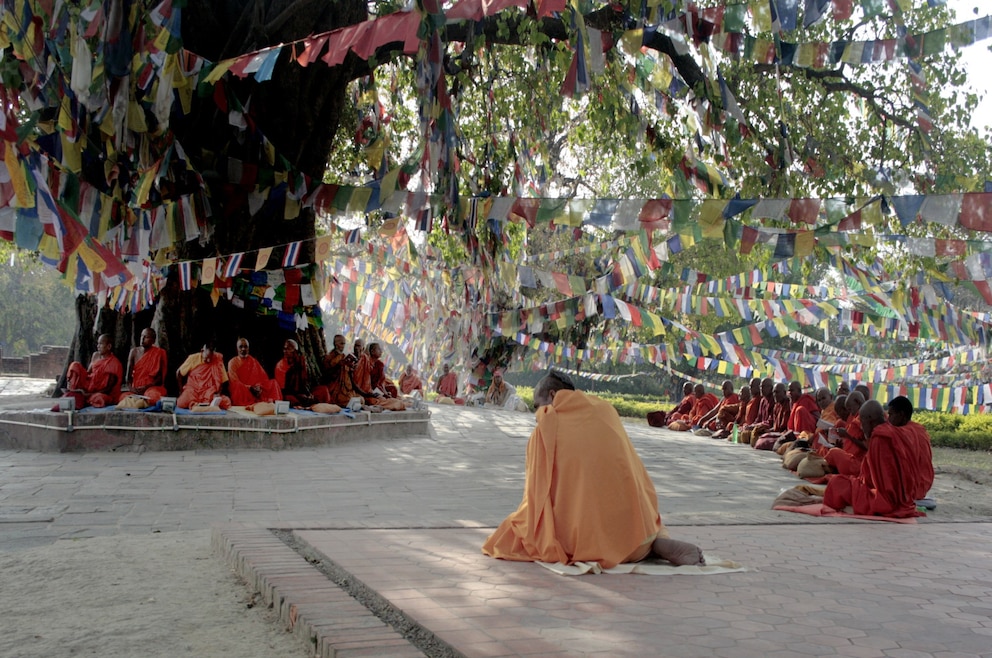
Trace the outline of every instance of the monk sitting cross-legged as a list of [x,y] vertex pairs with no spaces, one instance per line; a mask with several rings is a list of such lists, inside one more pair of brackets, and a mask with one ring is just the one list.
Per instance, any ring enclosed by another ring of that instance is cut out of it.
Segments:
[[103,334],[98,337],[97,352],[93,353],[88,369],[78,362],[71,362],[66,375],[67,389],[66,397],[75,397],[80,406],[104,407],[116,404],[121,395],[121,384],[123,377],[123,369],[119,359],[112,352],[112,340],[108,334]]
[[250,348],[248,340],[244,338],[239,338],[236,343],[238,355],[230,360],[228,364],[228,374],[232,403],[237,406],[250,406],[258,402],[273,402],[282,399],[280,388],[278,384],[274,379],[270,379],[261,364],[250,353]]
[[421,396],[423,395],[423,385],[422,381],[414,369],[412,364],[408,364],[403,373],[399,378],[398,383],[399,392],[403,395],[411,395],[414,391],[418,391]]
[[751,387],[746,384],[741,387],[739,394],[739,403],[734,405],[727,405],[719,412],[716,423],[721,428],[712,435],[715,439],[727,439],[732,440],[734,429],[739,433],[746,421],[748,410],[752,408],[752,400]]
[[845,428],[836,429],[836,433],[841,437],[840,447],[832,448],[828,451],[825,457],[829,465],[836,473],[855,476],[860,473],[863,460],[867,452],[867,445],[865,441],[860,419],[859,410],[865,401],[861,392],[856,390],[847,396],[846,406],[849,417]]
[[[770,377],[760,380],[758,396],[752,398],[752,403],[757,402],[754,412],[753,420],[749,409],[748,416],[740,434],[740,442],[749,445],[753,445],[761,434],[772,427],[772,417],[775,400],[774,390],[775,384],[774,380]],[[752,394],[754,393],[753,380],[752,381]]]
[[396,386],[385,374],[385,365],[382,360],[382,346],[378,343],[371,343],[368,348],[368,353],[371,363],[370,378],[371,390],[377,389],[382,392],[383,397],[394,398],[399,397],[399,390]]
[[681,419],[673,422],[668,425],[669,429],[677,431],[686,431],[694,427],[698,427],[701,419],[719,403],[718,398],[711,393],[707,393],[702,384],[695,384],[693,393],[695,400],[691,411]]
[[736,417],[740,401],[740,397],[733,390],[733,383],[729,380],[725,380],[722,384],[721,389],[723,396],[715,406],[701,418],[698,424],[704,429],[710,432],[716,432],[722,429],[725,423],[731,422]]
[[190,409],[196,406],[211,406],[216,399],[221,410],[231,407],[231,400],[225,393],[227,388],[228,376],[223,363],[223,356],[215,351],[213,342],[206,342],[200,352],[190,355],[179,368],[176,374],[181,392],[176,404],[179,408]]
[[705,565],[701,550],[693,544],[671,539],[659,515],[657,493],[613,406],[600,399],[575,390],[568,378],[553,372],[541,380],[534,389],[537,424],[530,437],[526,453],[526,475],[522,502],[483,544],[482,552],[492,557],[520,561],[541,561],[554,563],[595,562],[605,569],[656,555],[676,565]]
[[450,369],[450,365],[445,363],[442,368],[442,375],[435,384],[435,392],[440,396],[450,399],[459,405],[464,401],[457,397],[458,391],[458,375]]
[[784,383],[778,381],[773,388],[774,402],[772,413],[771,426],[763,433],[757,436],[751,435],[751,444],[753,448],[761,450],[771,450],[776,442],[788,429],[788,422],[791,411],[791,402]]
[[693,386],[691,382],[686,382],[683,386],[683,398],[670,412],[658,411],[648,413],[647,418],[649,425],[656,427],[667,427],[674,421],[684,419],[686,415],[690,413],[696,399],[693,392]]
[[122,393],[121,400],[133,394],[143,396],[152,404],[168,394],[164,385],[167,374],[167,354],[165,350],[155,345],[156,333],[153,328],[146,328],[141,332],[139,345],[130,351],[125,372],[125,383],[128,390]]
[[911,420],[913,413],[913,406],[910,400],[904,396],[899,396],[889,401],[888,405],[888,420],[894,427],[898,428],[904,439],[914,445],[915,449],[914,454],[917,460],[911,468],[917,477],[911,492],[914,500],[921,500],[926,496],[933,484],[934,476],[932,457],[931,439],[924,426]]
[[283,399],[289,402],[295,408],[308,408],[318,402],[333,402],[332,400],[320,398],[310,390],[309,381],[305,362],[296,340],[288,339],[284,341],[283,352],[283,358],[276,365],[274,373],[276,382],[280,388]]
[[928,489],[934,478],[928,443],[906,434],[903,429],[886,422],[880,402],[872,400],[863,404],[859,411],[860,424],[868,443],[863,465],[858,475],[831,475],[823,499],[824,504],[839,511],[850,505],[854,514],[883,516],[897,518],[920,516],[915,502],[924,486]]

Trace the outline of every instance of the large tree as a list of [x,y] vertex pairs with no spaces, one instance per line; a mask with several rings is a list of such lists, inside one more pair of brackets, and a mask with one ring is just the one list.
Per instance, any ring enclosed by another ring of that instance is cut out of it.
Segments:
[[[976,98],[960,88],[965,76],[949,48],[867,66],[845,63],[764,63],[740,46],[749,37],[765,44],[893,39],[948,26],[949,13],[926,2],[865,2],[859,14],[823,18],[807,27],[764,24],[764,13],[744,14],[745,4],[703,11],[683,2],[563,2],[443,3],[459,19],[444,19],[441,4],[427,0],[414,9],[421,48],[366,33],[334,67],[317,60],[304,67],[296,60],[312,43],[305,38],[373,20],[382,25],[399,15],[393,2],[282,0],[239,2],[140,2],[136,0],[56,4],[7,0],[0,39],[6,139],[22,144],[20,157],[61,176],[55,193],[70,211],[88,208],[79,190],[85,183],[111,202],[99,218],[78,217],[97,238],[122,225],[124,242],[142,211],[172,202],[172,231],[182,236],[167,248],[133,255],[140,267],[240,253],[301,241],[307,263],[319,223],[313,207],[296,203],[301,190],[320,184],[378,182],[397,168],[410,187],[438,197],[435,230],[450,228],[455,240],[434,253],[460,262],[430,261],[422,266],[458,270],[459,277],[443,281],[477,291],[481,280],[493,295],[454,294],[453,298],[516,305],[499,257],[513,261],[525,246],[502,226],[468,225],[457,214],[457,197],[486,194],[654,198],[664,194],[694,196],[700,170],[722,169],[725,184],[714,195],[845,196],[900,191],[963,191],[984,175],[990,146],[965,128]],[[114,330],[120,350],[149,322],[157,326],[174,362],[213,336],[228,350],[237,334],[247,334],[271,363],[283,336],[298,335],[312,358],[325,349],[320,331],[294,329],[203,288],[182,292],[178,268],[171,268],[154,310],[123,323],[101,313],[102,329]],[[286,43],[273,63],[260,55],[249,72],[243,57],[232,73],[209,76],[222,62]],[[942,90],[914,103],[910,64],[920,64]],[[82,303],[75,357],[93,350],[93,307]],[[478,305],[440,329],[456,333],[480,320]],[[934,127],[922,132],[916,116],[922,101]],[[315,55],[337,47],[343,33],[333,33]],[[449,293],[435,290],[422,296],[438,303]],[[697,262],[712,259],[711,244]]]

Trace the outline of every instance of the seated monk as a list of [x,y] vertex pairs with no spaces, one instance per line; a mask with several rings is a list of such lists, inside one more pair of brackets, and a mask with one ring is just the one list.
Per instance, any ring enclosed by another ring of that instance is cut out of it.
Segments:
[[741,387],[739,394],[739,403],[734,405],[727,405],[719,414],[716,422],[723,427],[713,434],[713,438],[721,439],[725,438],[729,440],[733,439],[733,432],[736,427],[739,436],[740,429],[745,423],[748,411],[752,406],[751,388],[747,383]]
[[837,473],[845,475],[857,476],[860,472],[863,460],[867,452],[867,447],[860,421],[860,408],[865,402],[862,394],[857,390],[848,395],[845,403],[849,417],[845,428],[835,429],[841,440],[839,447],[829,449],[825,457],[830,467]]
[[222,354],[216,352],[213,343],[208,341],[198,353],[191,354],[177,370],[176,375],[181,393],[176,403],[179,408],[190,409],[197,405],[211,405],[215,399],[219,398],[219,409],[228,409],[231,405],[231,399],[226,395],[228,376],[224,366]]
[[787,426],[791,411],[791,402],[784,382],[777,382],[773,388],[774,404],[772,411],[771,426],[765,431],[759,435],[752,433],[751,440],[751,445],[756,449],[770,450],[778,439],[789,430]]
[[308,408],[318,402],[328,402],[328,400],[317,399],[311,392],[305,363],[297,342],[293,339],[288,339],[284,342],[283,357],[276,365],[274,375],[282,395],[281,399],[289,401],[294,408]]
[[773,379],[769,377],[761,380],[757,400],[756,412],[753,421],[745,423],[740,434],[741,443],[752,445],[760,435],[769,429],[773,424],[772,416],[775,402],[774,389],[775,383]]
[[534,389],[537,424],[530,437],[526,454],[526,477],[522,502],[483,544],[482,552],[492,557],[520,561],[541,561],[554,563],[595,562],[605,569],[655,555],[678,565],[705,565],[701,550],[694,545],[671,539],[659,516],[657,494],[644,465],[634,449],[615,409],[607,402],[579,391],[562,375],[552,372],[541,380]]
[[[357,393],[364,398],[365,404],[391,410],[401,411],[406,409],[406,405],[403,401],[389,395],[381,388],[376,387],[373,378],[377,362],[380,366],[381,348],[378,343],[372,343],[357,361],[349,373],[352,386]],[[376,351],[373,356],[373,346]]]
[[922,425],[912,421],[913,406],[910,400],[902,395],[890,400],[888,407],[888,420],[892,425],[900,430],[906,441],[913,443],[916,448],[914,453],[917,457],[917,462],[912,470],[918,475],[912,493],[914,500],[920,500],[926,497],[933,484],[934,476],[932,461],[932,454],[931,439],[927,431]]
[[492,382],[486,392],[484,399],[484,405],[489,406],[500,407],[504,406],[509,399],[511,392],[510,388],[503,379],[503,369],[498,369],[494,372]]
[[689,413],[676,420],[669,424],[668,428],[675,431],[686,431],[699,426],[699,420],[715,407],[719,403],[719,399],[714,395],[705,391],[705,387],[701,384],[695,384],[693,391],[694,402],[692,408]]
[[[846,428],[849,415],[846,404],[847,398],[847,394],[839,394],[833,401],[831,407],[833,414],[833,428],[826,430],[821,430],[820,434],[829,445],[824,445],[824,443],[818,440],[811,446],[814,452],[820,456],[825,457],[828,451],[834,447],[830,437],[839,436],[838,431]],[[827,419],[827,415],[823,413],[820,418]]]
[[[336,400],[341,399],[342,375],[342,370],[344,366],[344,362],[348,355],[344,353],[345,339],[342,334],[336,334],[333,338],[331,351],[324,355],[321,360],[320,385],[313,390],[313,395],[320,403],[331,404],[337,404]],[[346,406],[347,402],[340,406]],[[350,379],[348,384],[350,388]]]
[[457,402],[460,400],[457,396],[458,392],[458,375],[450,370],[450,365],[445,363],[442,368],[442,375],[435,384],[435,392],[440,396],[449,398]]
[[787,424],[788,430],[798,435],[804,432],[812,436],[816,431],[816,427],[821,411],[816,399],[811,394],[802,392],[802,387],[799,381],[793,380],[789,386],[789,396],[791,400],[790,416]]
[[230,360],[228,364],[228,374],[231,397],[233,405],[247,407],[259,402],[273,402],[282,399],[280,387],[277,381],[270,379],[261,364],[250,353],[249,341],[244,338],[239,338],[236,344],[238,355]]
[[661,411],[648,413],[648,421],[650,425],[658,427],[668,427],[673,421],[682,420],[690,413],[695,402],[694,388],[692,382],[686,382],[683,386],[683,398],[673,409],[668,412]]
[[403,373],[398,380],[398,386],[399,390],[402,395],[411,395],[415,391],[419,391],[421,396],[423,396],[423,384],[416,372],[412,364],[408,364]]
[[67,389],[66,397],[75,397],[77,406],[105,407],[116,404],[121,396],[121,385],[123,378],[123,368],[120,361],[112,352],[112,340],[108,334],[103,334],[98,337],[97,351],[93,354],[88,368],[83,367],[81,363],[75,361],[71,363],[66,373]]
[[[716,406],[704,415],[700,420],[698,424],[703,428],[712,432],[716,432],[723,429],[724,425],[718,421],[722,412],[724,419],[731,420],[736,417],[740,400],[739,394],[733,392],[733,384],[730,380],[726,380],[722,383],[721,390],[723,396],[718,402]],[[725,407],[733,408],[727,412],[724,412]]]
[[368,352],[371,364],[370,378],[371,390],[379,389],[383,393],[382,397],[393,398],[399,397],[399,391],[395,384],[385,376],[385,365],[381,359],[382,353],[382,346],[378,343],[371,343],[368,348]]
[[836,510],[843,510],[850,505],[854,514],[902,518],[920,516],[916,509],[916,498],[924,482],[933,482],[933,467],[929,460],[928,443],[918,441],[915,432],[907,432],[886,422],[880,402],[872,400],[863,404],[859,411],[860,424],[869,445],[859,475],[831,475],[823,499],[824,504]]
[[122,393],[120,399],[133,394],[145,397],[150,404],[154,404],[163,397],[167,395],[165,384],[167,373],[167,354],[165,350],[155,345],[157,336],[155,330],[151,328],[145,328],[141,333],[139,346],[135,347],[130,351],[125,372],[125,383],[127,390]]

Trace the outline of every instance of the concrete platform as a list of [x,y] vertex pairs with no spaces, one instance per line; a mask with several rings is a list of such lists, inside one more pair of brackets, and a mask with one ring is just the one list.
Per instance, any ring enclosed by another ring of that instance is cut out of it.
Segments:
[[345,441],[422,436],[428,434],[429,410],[379,413],[359,412],[350,417],[344,415],[290,414],[263,417],[230,411],[223,415],[182,415],[163,413],[112,410],[100,412],[59,412],[20,409],[0,412],[0,449],[31,450],[46,452],[113,451],[168,451],[202,449],[281,449],[333,445]]

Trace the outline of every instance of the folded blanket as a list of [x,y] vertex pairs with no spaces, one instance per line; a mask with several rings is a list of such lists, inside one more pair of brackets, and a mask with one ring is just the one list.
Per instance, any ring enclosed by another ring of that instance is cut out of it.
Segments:
[[917,523],[916,518],[896,518],[868,515],[863,515],[849,514],[829,507],[821,503],[797,506],[777,505],[772,507],[773,510],[801,513],[813,516],[830,517],[841,517],[875,521],[879,521],[914,524]]

